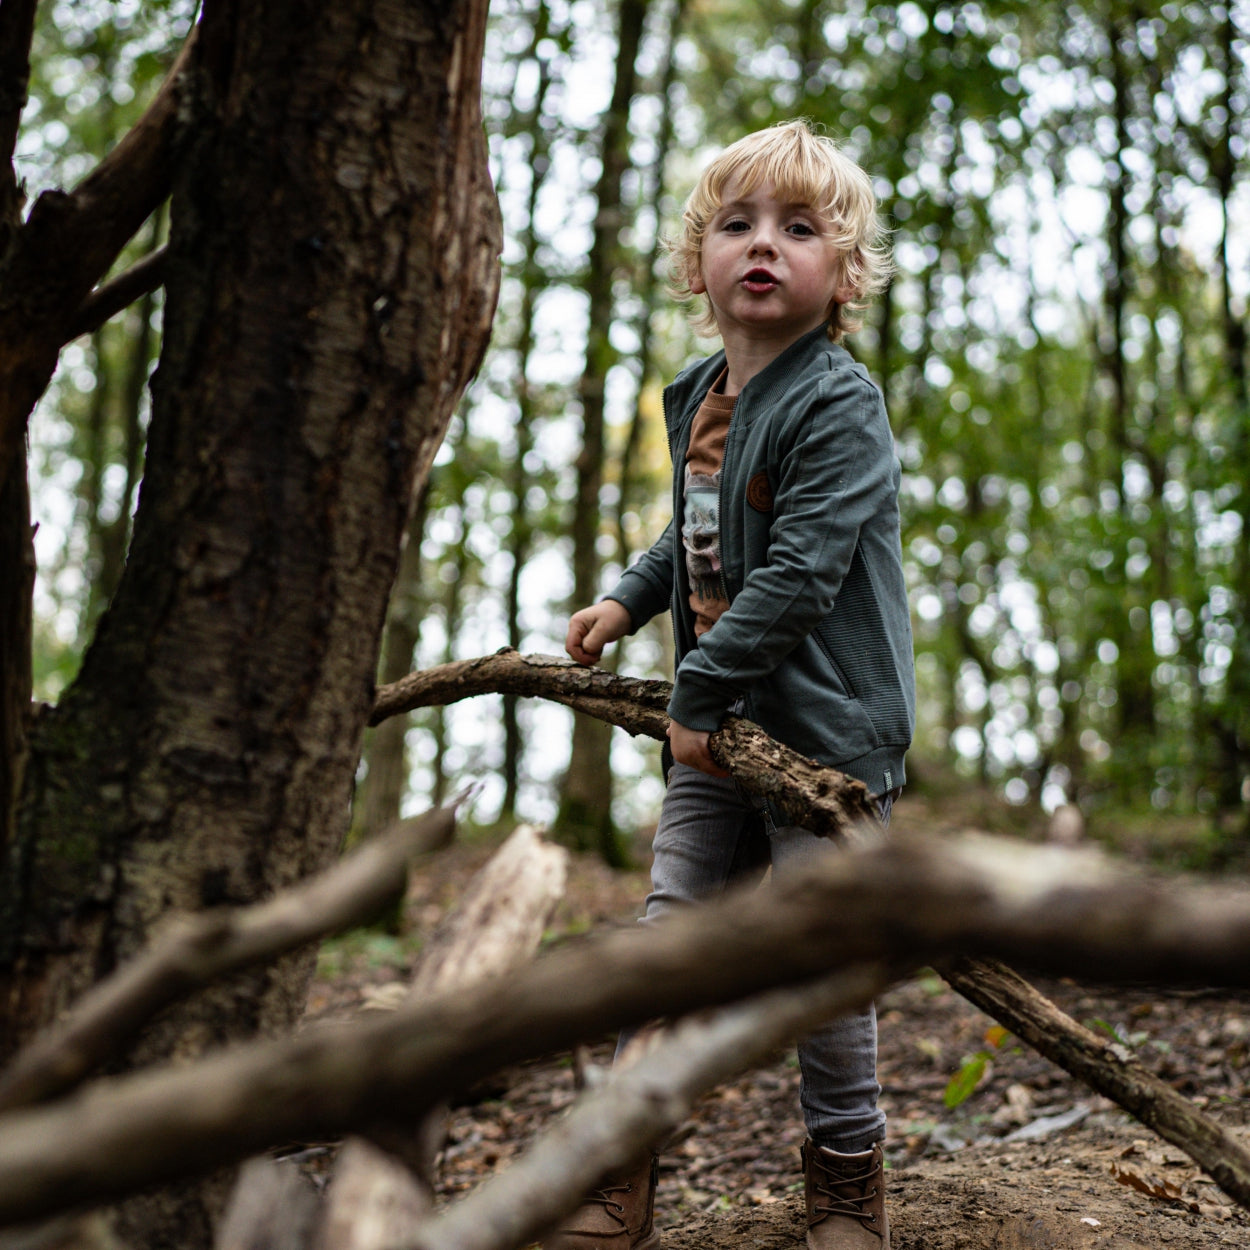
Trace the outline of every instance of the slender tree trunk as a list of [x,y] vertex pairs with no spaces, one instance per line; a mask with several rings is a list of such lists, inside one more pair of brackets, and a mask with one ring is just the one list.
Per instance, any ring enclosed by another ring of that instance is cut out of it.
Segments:
[[1130,428],[1131,408],[1125,349],[1128,293],[1132,279],[1128,246],[1129,215],[1128,210],[1129,173],[1123,157],[1134,145],[1128,128],[1130,83],[1121,44],[1125,37],[1123,22],[1113,17],[1105,30],[1109,44],[1117,157],[1109,190],[1110,208],[1107,224],[1109,258],[1104,281],[1107,343],[1102,354],[1103,367],[1111,383],[1109,457],[1104,473],[1115,489],[1118,517],[1111,538],[1116,557],[1106,573],[1113,591],[1107,597],[1111,616],[1105,627],[1118,649],[1116,723],[1117,775],[1123,800],[1130,801],[1151,791],[1153,772],[1149,751],[1156,731],[1153,677],[1154,658],[1147,620],[1132,611],[1141,597],[1128,572],[1130,536],[1136,533],[1131,504],[1125,493],[1125,468],[1135,449],[1137,431]]
[[[662,293],[654,256],[651,252],[639,257],[641,266],[637,296],[640,307],[636,322],[639,345],[636,358],[636,390],[634,408],[620,457],[619,496],[616,512],[616,537],[618,562],[622,568],[628,567],[632,554],[631,532],[627,519],[637,506],[642,483],[637,462],[644,432],[647,394],[655,373],[655,339],[653,326]],[[679,36],[686,9],[686,0],[673,0],[669,13],[665,53],[656,93],[660,114],[654,141],[654,156],[646,176],[646,204],[654,218],[658,247],[667,161],[673,137],[673,90],[678,74],[677,52]]]
[[[83,988],[140,948],[166,912],[254,901],[327,863],[342,842],[363,725],[370,710],[379,636],[415,481],[424,478],[458,396],[484,348],[496,289],[499,224],[486,167],[478,98],[485,3],[313,4],[274,0],[248,6],[206,3],[181,120],[189,132],[175,178],[164,351],[156,379],[145,476],[128,566],[73,687],[35,722],[16,837],[0,888],[0,1010],[7,1045],[54,1017]],[[237,977],[156,1022],[131,1051],[130,1063],[190,1055],[238,1036],[287,1028],[301,1012],[310,961],[305,957]],[[218,1196],[197,1187],[139,1198],[118,1213],[121,1238],[135,1245],[207,1246]]]
[[[124,479],[116,517],[107,523],[97,518],[95,547],[98,553],[98,565],[91,589],[91,604],[86,618],[93,625],[110,600],[120,580],[131,529],[132,513],[142,467],[143,435],[141,420],[143,397],[147,387],[155,334],[151,323],[156,304],[155,291],[148,291],[134,305],[133,332],[125,357],[125,366],[118,390],[118,418],[121,428],[121,461]],[[147,257],[151,258],[162,244],[164,213],[163,209],[152,218]]]
[[1236,191],[1237,158],[1233,139],[1240,124],[1238,101],[1245,75],[1238,42],[1241,37],[1231,6],[1224,10],[1219,39],[1221,66],[1224,77],[1223,107],[1224,122],[1212,161],[1223,224],[1219,254],[1220,316],[1226,368],[1230,382],[1232,432],[1229,463],[1241,478],[1235,504],[1241,519],[1241,541],[1236,545],[1231,576],[1234,654],[1225,679],[1226,692],[1214,719],[1218,751],[1217,807],[1223,825],[1218,852],[1224,859],[1250,846],[1250,805],[1246,801],[1246,787],[1250,782],[1250,609],[1250,556],[1246,551],[1250,532],[1250,376],[1248,371],[1246,323],[1234,310],[1230,247],[1232,204]]
[[[597,545],[602,517],[600,494],[604,479],[606,378],[615,356],[608,340],[614,305],[612,286],[619,263],[619,236],[623,225],[622,176],[628,164],[628,117],[636,80],[636,62],[648,0],[620,0],[614,93],[605,118],[601,154],[601,173],[595,193],[597,209],[586,287],[589,299],[589,324],[585,365],[579,388],[583,430],[581,451],[577,461],[577,490],[572,524],[574,601],[578,608],[596,600],[601,563]],[[572,749],[552,836],[574,849],[597,850],[609,864],[622,865],[626,857],[618,842],[611,815],[610,727],[579,714],[574,719]]]
[[[507,483],[513,499],[513,519],[508,540],[510,567],[505,606],[509,645],[520,651],[523,642],[521,591],[522,573],[533,548],[534,528],[527,499],[533,476],[526,463],[534,444],[535,425],[539,415],[539,404],[529,377],[535,342],[535,317],[538,298],[549,278],[539,262],[540,238],[536,223],[538,200],[551,164],[549,155],[553,128],[543,124],[547,94],[552,81],[550,59],[540,51],[551,36],[550,8],[543,2],[535,15],[532,40],[527,56],[538,63],[539,79],[532,107],[520,127],[531,136],[526,223],[517,240],[522,252],[519,277],[522,291],[516,346],[516,445]],[[499,818],[506,824],[515,819],[524,749],[520,709],[516,697],[504,695],[502,710],[504,733],[503,777],[505,790]]]

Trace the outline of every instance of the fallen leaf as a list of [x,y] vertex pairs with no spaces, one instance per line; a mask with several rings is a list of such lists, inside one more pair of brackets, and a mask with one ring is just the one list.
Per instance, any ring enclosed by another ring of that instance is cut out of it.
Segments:
[[[1146,1195],[1157,1199],[1171,1201],[1186,1201],[1180,1186],[1146,1172],[1139,1167],[1113,1162],[1110,1167],[1111,1176],[1118,1182]],[[1196,1204],[1185,1203],[1191,1207]]]

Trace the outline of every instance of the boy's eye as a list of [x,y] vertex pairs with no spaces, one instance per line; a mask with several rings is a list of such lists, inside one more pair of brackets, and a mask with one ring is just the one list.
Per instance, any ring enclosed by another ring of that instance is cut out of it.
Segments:
[[801,236],[811,236],[816,234],[815,228],[809,223],[805,221],[795,221],[788,228],[791,233]]
[[731,219],[724,224],[723,229],[732,233],[739,233],[749,228],[746,221],[739,219]]

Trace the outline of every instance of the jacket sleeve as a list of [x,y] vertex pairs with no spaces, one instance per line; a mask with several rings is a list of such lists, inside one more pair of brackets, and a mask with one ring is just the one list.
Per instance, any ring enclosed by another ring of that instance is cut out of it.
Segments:
[[746,574],[742,588],[714,626],[681,661],[668,711],[681,725],[704,732],[716,729],[733,700],[771,673],[831,610],[857,546],[862,528],[896,512],[899,471],[891,432],[879,392],[865,377],[850,368],[824,377],[781,418],[786,432],[775,442],[777,480],[766,561]]
[[671,521],[655,544],[628,568],[615,586],[605,597],[622,603],[630,613],[632,634],[655,616],[669,608],[671,600],[673,577],[673,522]]

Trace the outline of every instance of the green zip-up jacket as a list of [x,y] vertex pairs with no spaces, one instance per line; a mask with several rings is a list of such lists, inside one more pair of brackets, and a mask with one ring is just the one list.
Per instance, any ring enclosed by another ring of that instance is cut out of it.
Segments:
[[908,602],[901,559],[898,499],[900,468],[881,394],[859,364],[820,327],[799,339],[746,384],[737,400],[724,448],[719,501],[720,549],[728,608],[709,631],[695,641],[681,531],[685,461],[693,418],[709,388],[726,365],[723,351],[685,369],[665,392],[664,410],[673,464],[673,520],[658,541],[626,571],[608,596],[628,608],[633,632],[667,607],[672,611],[677,664],[669,715],[690,730],[714,731],[737,698],[745,699],[745,715],[782,743],[863,781],[872,793],[884,793],[904,784],[904,758],[914,727],[914,671]]

